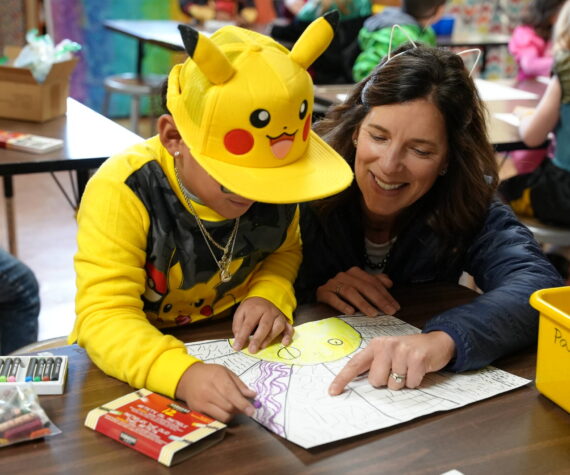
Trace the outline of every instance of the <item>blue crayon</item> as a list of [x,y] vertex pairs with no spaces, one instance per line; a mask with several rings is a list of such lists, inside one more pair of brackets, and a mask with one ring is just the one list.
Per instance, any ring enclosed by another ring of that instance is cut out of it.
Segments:
[[34,371],[35,371],[35,367],[37,364],[37,360],[36,358],[32,358],[29,363],[28,369],[26,373],[25,380],[26,382],[30,382],[33,381]]

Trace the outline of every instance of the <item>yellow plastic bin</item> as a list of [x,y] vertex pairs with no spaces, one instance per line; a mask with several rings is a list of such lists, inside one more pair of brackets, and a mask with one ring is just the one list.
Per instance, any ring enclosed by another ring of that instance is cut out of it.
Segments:
[[540,312],[537,357],[536,382],[537,390],[570,413],[570,286],[540,290],[533,293],[530,299],[530,304]]

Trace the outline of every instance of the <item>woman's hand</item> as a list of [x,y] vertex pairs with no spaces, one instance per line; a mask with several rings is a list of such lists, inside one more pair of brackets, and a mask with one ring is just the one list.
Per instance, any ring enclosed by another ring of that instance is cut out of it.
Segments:
[[384,313],[392,315],[400,309],[400,305],[391,295],[388,290],[394,284],[386,274],[371,274],[358,267],[353,267],[345,272],[341,272],[317,289],[316,296],[318,302],[325,303],[345,314],[352,314],[359,311],[369,316],[373,316],[379,313]]
[[442,331],[435,331],[430,333],[387,337],[377,337],[371,340],[368,346],[352,358],[334,379],[329,388],[329,394],[334,395],[341,394],[348,383],[358,376],[368,371],[368,380],[372,386],[377,387],[386,386],[390,389],[395,390],[418,387],[426,373],[438,371],[449,363],[455,353],[455,344],[452,338],[446,333]]
[[239,351],[245,346],[248,339],[253,333],[248,345],[248,352],[255,353],[260,349],[267,347],[278,335],[283,334],[281,342],[284,346],[289,345],[292,340],[294,329],[285,316],[278,308],[266,299],[259,297],[250,297],[243,301],[239,306],[234,315],[232,329],[235,338],[233,346],[234,350]]
[[217,420],[227,423],[235,414],[242,413],[252,416],[256,410],[249,400],[256,396],[255,392],[247,387],[233,372],[221,365],[198,362],[188,368],[184,373],[177,387],[176,394],[177,398],[185,401],[191,409],[204,413]]

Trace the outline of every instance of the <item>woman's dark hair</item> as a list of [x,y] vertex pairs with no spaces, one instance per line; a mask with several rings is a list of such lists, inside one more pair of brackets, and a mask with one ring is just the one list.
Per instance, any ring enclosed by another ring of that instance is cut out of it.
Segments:
[[[425,98],[436,106],[444,118],[447,136],[448,158],[447,174],[439,177],[430,190],[404,213],[407,217],[423,215],[439,238],[443,248],[438,250],[444,255],[464,250],[472,237],[481,227],[498,183],[497,166],[493,149],[488,140],[485,118],[485,110],[461,57],[447,50],[421,46],[415,48],[405,45],[396,50],[389,61],[385,59],[370,75],[355,86],[345,102],[331,109],[323,119],[315,125],[315,131],[343,156],[354,170],[355,148],[352,140],[364,119],[371,109],[377,106],[402,103]],[[327,213],[339,204],[354,198],[354,193],[359,193],[358,187],[354,181],[351,187],[338,195],[321,201],[317,206],[324,220]]]
[[532,27],[539,36],[547,42],[551,37],[553,25],[552,18],[558,12],[565,2],[565,0],[534,0],[529,3],[522,16],[522,24]]

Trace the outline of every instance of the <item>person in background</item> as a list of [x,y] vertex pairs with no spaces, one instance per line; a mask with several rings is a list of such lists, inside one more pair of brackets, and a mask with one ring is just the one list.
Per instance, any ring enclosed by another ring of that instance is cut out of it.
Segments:
[[505,355],[536,343],[538,314],[528,303],[529,296],[537,289],[562,285],[560,277],[544,255],[528,229],[519,222],[509,207],[496,200],[497,166],[492,146],[487,140],[484,107],[460,56],[446,50],[422,46],[412,48],[405,44],[352,89],[344,103],[332,108],[314,129],[347,160],[355,172],[355,182],[345,191],[327,199],[304,205],[301,212],[301,235],[303,243],[303,260],[295,286],[299,303],[322,302],[347,315],[360,311],[371,317],[382,312],[392,315],[401,308],[389,290],[395,286],[433,282],[457,283],[463,272],[471,274],[482,293],[470,303],[453,308],[430,319],[419,334],[372,339],[366,349],[355,355],[330,385],[330,394],[339,394],[350,380],[367,371],[370,384],[395,389],[419,387],[425,374],[444,369],[457,372],[480,368]]
[[552,70],[553,60],[551,50],[551,43],[552,29],[559,11],[565,0],[532,0],[528,5],[521,19],[521,25],[514,28],[508,47],[509,51],[516,61],[518,66],[517,80],[522,80],[539,76],[549,76]]
[[352,50],[358,34],[365,21],[371,14],[371,0],[308,0],[299,11],[292,22],[286,25],[278,24],[272,26],[270,34],[276,40],[286,44],[295,41],[315,18],[326,12],[338,11],[340,20],[334,38],[330,45],[314,63],[309,70],[315,84],[329,84],[348,83],[352,82],[352,70],[353,55]]
[[296,302],[292,287],[301,259],[297,202],[337,193],[352,182],[352,171],[342,158],[310,130],[314,88],[306,69],[331,40],[338,17],[334,12],[315,21],[290,52],[265,35],[233,26],[222,27],[209,38],[184,25],[179,26],[189,59],[170,70],[166,95],[167,113],[158,118],[158,135],[108,159],[88,182],[78,214],[78,250],[74,260],[77,275],[76,322],[68,341],[80,344],[103,371],[138,388],[143,387],[184,401],[193,409],[225,422],[239,412],[253,415],[251,400],[256,395],[232,372],[221,365],[204,363],[188,353],[182,341],[158,329],[188,325],[233,312],[234,349],[256,352],[276,339],[287,345],[293,336],[292,317]]
[[[438,21],[444,12],[446,0],[402,0],[400,8],[394,7],[385,8],[379,13],[367,19],[358,35],[358,44],[361,51],[354,62],[352,73],[354,81],[360,81],[370,73],[389,52],[390,42],[393,49],[410,40],[428,45],[435,46],[436,42],[436,35],[430,25]],[[401,26],[392,33],[392,29],[395,24]]]
[[8,354],[24,346],[37,341],[38,333],[38,319],[40,308],[39,286],[34,273],[22,262],[4,250],[0,248],[0,355]]
[[[522,24],[514,28],[509,45],[509,51],[516,60],[518,67],[517,80],[522,81],[540,76],[550,76],[553,63],[551,44],[552,28],[564,0],[531,0],[522,18]],[[539,149],[537,150],[518,150],[511,153],[508,158],[512,163],[517,174],[525,174],[534,171],[542,162],[547,153],[547,149]]]
[[309,22],[313,21],[320,16],[329,11],[336,10],[339,12],[341,22],[351,19],[365,17],[371,14],[371,0],[308,0],[299,11],[296,16],[296,20],[303,22]]
[[257,20],[258,14],[254,0],[179,0],[180,7],[183,12],[200,23],[214,19],[222,21],[235,21],[240,24],[248,25],[253,24]]
[[570,226],[570,2],[567,1],[560,11],[554,28],[553,43],[554,64],[553,73],[546,90],[536,109],[529,114],[523,110],[521,114],[521,122],[519,128],[522,140],[529,146],[538,146],[546,140],[549,134],[554,133],[554,154],[552,159],[545,159],[534,172],[515,176],[502,182],[499,189],[501,196],[519,215],[534,217],[545,223],[566,226]]

